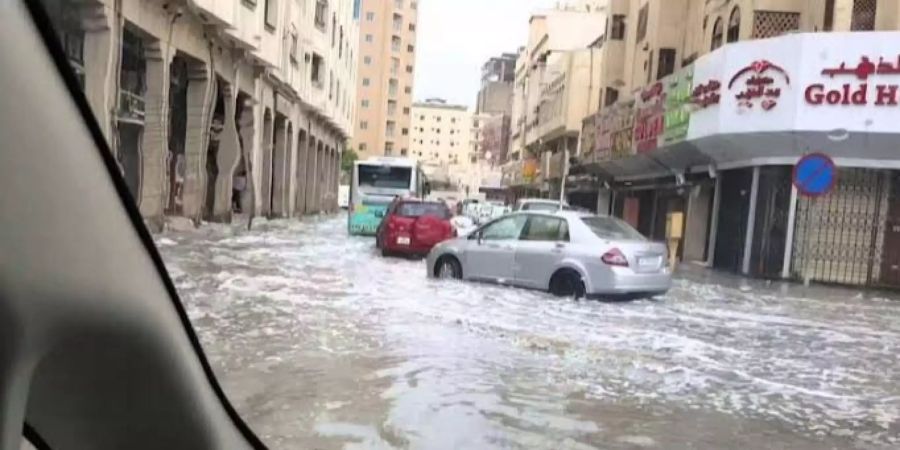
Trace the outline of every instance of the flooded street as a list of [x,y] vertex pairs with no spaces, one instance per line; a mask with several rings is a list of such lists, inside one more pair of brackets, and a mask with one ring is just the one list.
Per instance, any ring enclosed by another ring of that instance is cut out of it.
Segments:
[[371,239],[347,236],[345,215],[291,221],[257,222],[253,231],[218,225],[158,235],[156,241],[212,363],[234,405],[271,448],[556,449],[622,448],[699,449],[742,448],[793,449],[898,448],[900,441],[900,302],[883,294],[749,282],[688,270],[667,296],[655,300],[621,303],[561,300],[544,293],[487,285],[426,280],[423,261],[380,258]]

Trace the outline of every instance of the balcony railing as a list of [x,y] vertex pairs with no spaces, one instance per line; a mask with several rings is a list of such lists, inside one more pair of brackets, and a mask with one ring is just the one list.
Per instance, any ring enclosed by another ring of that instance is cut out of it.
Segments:
[[144,122],[146,107],[145,99],[140,95],[124,90],[119,92],[118,113],[120,119]]

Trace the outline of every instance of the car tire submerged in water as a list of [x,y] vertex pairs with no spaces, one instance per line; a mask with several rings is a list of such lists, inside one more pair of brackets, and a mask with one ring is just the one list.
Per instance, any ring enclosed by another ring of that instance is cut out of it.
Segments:
[[558,297],[573,297],[577,299],[585,297],[585,286],[581,275],[576,271],[569,269],[563,269],[554,274],[550,281],[549,289],[550,293]]
[[462,279],[462,271],[460,263],[455,257],[449,256],[444,256],[439,259],[436,264],[435,274],[437,278],[444,279]]

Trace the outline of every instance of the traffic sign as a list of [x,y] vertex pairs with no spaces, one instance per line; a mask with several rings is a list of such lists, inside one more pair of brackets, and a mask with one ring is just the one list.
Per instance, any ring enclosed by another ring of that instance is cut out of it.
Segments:
[[837,170],[834,162],[830,156],[822,153],[811,153],[802,157],[794,167],[792,179],[794,185],[803,196],[813,197],[825,195],[831,191],[834,186],[837,175]]

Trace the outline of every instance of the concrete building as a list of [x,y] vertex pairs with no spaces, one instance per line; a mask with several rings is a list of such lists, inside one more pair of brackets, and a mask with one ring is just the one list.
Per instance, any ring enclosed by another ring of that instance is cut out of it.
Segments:
[[[635,0],[610,3],[610,19],[594,46],[601,50],[603,98],[583,124],[573,181],[596,191],[597,210],[620,216],[654,239],[664,238],[668,215],[681,212],[686,232],[678,257],[746,275],[860,285],[900,286],[900,228],[892,226],[900,215],[900,159],[896,155],[896,124],[900,117],[897,94],[898,55],[887,50],[900,41],[900,3],[876,0],[767,1]],[[834,160],[838,177],[832,193],[818,199],[806,198],[791,182],[793,165],[805,154],[822,151]]]
[[237,211],[280,217],[335,210],[340,154],[351,135],[355,104],[357,29],[352,0],[296,2],[270,0],[159,2],[131,0],[47,0],[48,11],[57,28],[99,123],[119,161],[127,184],[148,224],[161,229],[166,215],[187,217],[197,223],[203,220],[228,221]]
[[415,58],[417,15],[417,2],[413,0],[356,0],[360,7],[360,30],[358,42],[359,51],[358,55],[359,75],[357,82],[357,90],[359,94],[357,99],[358,113],[355,136],[353,144],[361,158],[373,156],[409,156],[409,134],[415,65]]
[[481,84],[476,103],[476,113],[483,114],[492,114],[507,115],[511,114],[513,83],[515,79],[515,67],[517,55],[513,53],[505,53],[500,56],[491,58],[483,65],[482,70]]
[[517,59],[512,111],[509,161],[504,168],[504,183],[512,188],[513,197],[532,196],[559,196],[559,180],[565,168],[566,154],[576,154],[582,119],[596,109],[601,93],[600,78],[603,65],[601,50],[591,45],[596,41],[604,25],[606,16],[605,8],[570,7],[542,12],[533,15],[530,20],[528,43],[520,51]]

